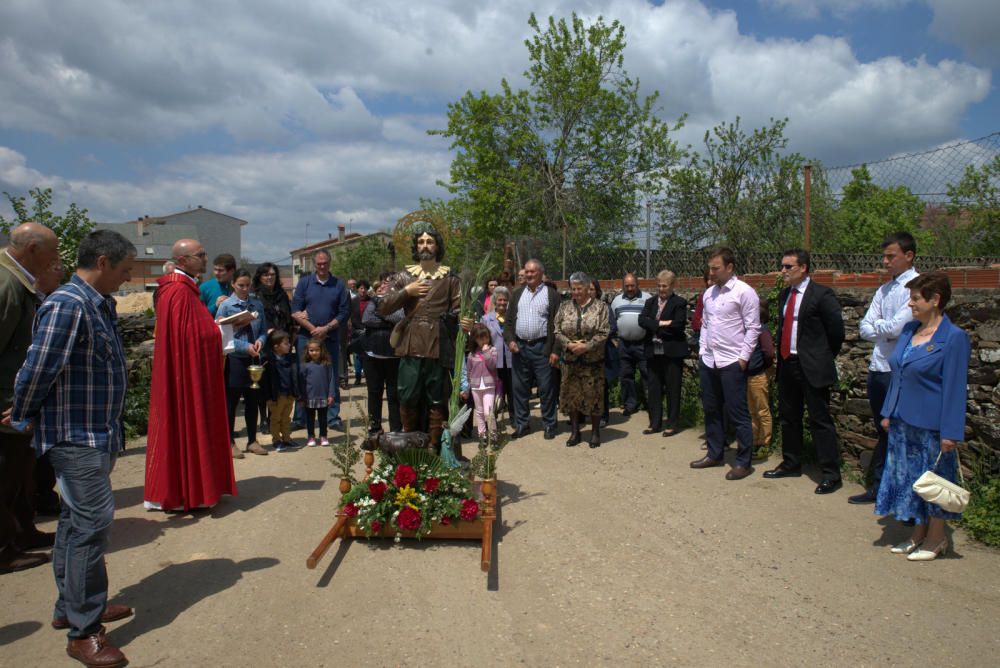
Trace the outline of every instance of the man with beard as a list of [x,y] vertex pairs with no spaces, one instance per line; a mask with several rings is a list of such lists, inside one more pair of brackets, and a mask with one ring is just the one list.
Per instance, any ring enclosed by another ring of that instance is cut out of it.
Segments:
[[378,312],[385,317],[402,307],[406,316],[393,333],[395,353],[400,357],[398,380],[401,419],[404,432],[419,431],[422,415],[428,416],[428,430],[434,447],[439,448],[447,414],[447,403],[451,388],[451,374],[455,361],[455,339],[457,332],[460,303],[460,280],[447,266],[440,264],[445,250],[442,236],[431,226],[416,230],[413,239],[412,254],[417,264],[407,266],[399,276],[392,290],[384,296],[378,306]]

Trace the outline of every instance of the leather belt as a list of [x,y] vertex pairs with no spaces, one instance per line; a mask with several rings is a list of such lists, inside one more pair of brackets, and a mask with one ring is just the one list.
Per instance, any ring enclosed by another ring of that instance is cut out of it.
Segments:
[[529,345],[527,346],[534,345],[540,343],[544,343],[547,339],[547,337],[542,337],[528,340],[517,337],[517,342],[521,345]]

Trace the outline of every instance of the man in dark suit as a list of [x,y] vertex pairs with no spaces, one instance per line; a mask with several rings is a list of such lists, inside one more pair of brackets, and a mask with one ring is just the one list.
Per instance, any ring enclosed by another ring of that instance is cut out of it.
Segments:
[[783,254],[781,269],[787,287],[780,293],[777,331],[779,343],[778,368],[779,410],[782,433],[783,462],[777,467],[763,474],[766,479],[801,476],[804,408],[808,408],[810,429],[821,470],[821,480],[815,491],[818,495],[831,493],[841,486],[838,443],[836,429],[829,411],[830,388],[838,381],[835,360],[845,337],[840,305],[832,289],[810,280],[810,254],[803,249],[792,249]]

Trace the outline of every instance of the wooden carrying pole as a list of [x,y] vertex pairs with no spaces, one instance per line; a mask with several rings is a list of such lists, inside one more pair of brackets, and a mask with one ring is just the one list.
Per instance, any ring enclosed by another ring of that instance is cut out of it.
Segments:
[[306,563],[308,569],[314,569],[317,564],[327,551],[333,542],[342,532],[349,518],[345,516],[340,516],[335,524],[324,537],[319,544],[309,556]]

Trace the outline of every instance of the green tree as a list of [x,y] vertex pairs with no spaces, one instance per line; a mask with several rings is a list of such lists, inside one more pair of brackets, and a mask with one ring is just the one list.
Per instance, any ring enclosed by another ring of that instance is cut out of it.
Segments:
[[629,77],[623,67],[625,28],[617,20],[608,25],[600,17],[589,25],[574,14],[569,22],[550,17],[544,31],[533,14],[528,23],[535,33],[525,42],[529,56],[526,89],[515,90],[503,79],[498,94],[468,92],[458,101],[449,105],[447,129],[430,132],[449,138],[457,152],[451,166],[449,191],[460,200],[472,234],[481,239],[501,240],[510,235],[536,235],[558,240],[564,233],[575,249],[599,247],[625,239],[638,214],[642,198],[655,191],[681,153],[668,135],[670,128],[654,114],[658,93],[639,99],[639,81]]
[[834,227],[831,234],[818,239],[817,250],[847,253],[871,253],[878,249],[886,236],[897,231],[908,231],[916,238],[919,248],[929,248],[933,246],[934,238],[933,233],[920,227],[926,206],[924,202],[904,186],[884,188],[874,184],[866,165],[852,170],[852,180],[845,186],[842,199],[834,215]]
[[967,234],[971,252],[981,255],[993,255],[1000,254],[1000,173],[1000,154],[991,161],[977,168],[972,165],[967,166],[962,178],[957,185],[948,184],[947,193],[950,201],[948,207],[949,214],[960,217],[969,216],[969,221],[962,231]]
[[369,236],[346,248],[339,250],[335,249],[331,250],[331,273],[346,280],[348,278],[365,279],[371,282],[376,279],[381,272],[391,270],[392,264],[387,242],[380,236]]
[[[702,151],[690,153],[687,165],[670,173],[664,198],[659,202],[661,246],[665,248],[683,248],[725,245],[744,250],[761,250],[776,249],[801,242],[804,194],[800,176],[806,160],[797,153],[782,155],[788,142],[783,133],[788,121],[771,119],[770,126],[756,129],[749,135],[743,130],[738,116],[734,122],[722,123],[704,134]],[[820,180],[813,189],[814,211],[823,211],[823,206],[817,206],[824,191]]]
[[87,209],[79,209],[75,203],[71,203],[67,211],[62,215],[55,214],[50,210],[52,201],[52,188],[35,188],[28,191],[33,201],[30,210],[24,196],[16,196],[6,192],[3,193],[15,213],[14,220],[8,220],[0,215],[0,233],[9,234],[14,227],[25,222],[33,221],[47,226],[52,229],[59,241],[59,254],[67,277],[75,270],[77,251],[80,243],[87,234],[93,230],[95,223],[88,215]]

